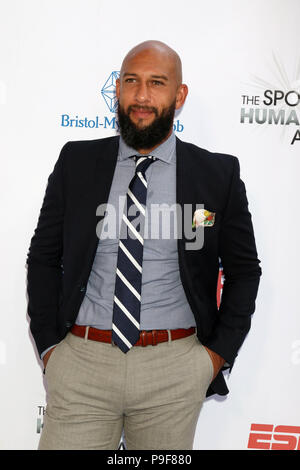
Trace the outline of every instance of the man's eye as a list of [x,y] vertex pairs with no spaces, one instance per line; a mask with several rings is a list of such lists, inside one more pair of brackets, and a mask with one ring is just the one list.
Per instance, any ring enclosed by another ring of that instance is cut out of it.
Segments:
[[153,82],[152,83],[157,86],[162,85],[163,85],[163,83],[157,80],[153,80]]
[[133,78],[128,78],[124,81],[127,83],[131,83],[135,81],[135,79]]

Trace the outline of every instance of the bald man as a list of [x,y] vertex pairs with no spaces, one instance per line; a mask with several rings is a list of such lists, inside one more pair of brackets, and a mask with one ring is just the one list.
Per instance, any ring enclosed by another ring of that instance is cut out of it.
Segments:
[[[206,151],[176,138],[173,131],[174,113],[184,105],[189,89],[182,81],[181,61],[177,53],[164,43],[157,41],[146,41],[133,48],[124,58],[116,85],[120,136],[90,141],[68,142],[63,148],[49,180],[38,222],[28,253],[28,311],[31,331],[44,366],[48,391],[46,411],[39,449],[117,449],[123,432],[127,449],[192,449],[198,417],[205,397],[214,394],[228,394],[222,371],[233,366],[237,353],[249,330],[261,273],[244,184],[239,177],[239,164],[236,157]],[[219,270],[221,260],[225,277],[221,304],[217,305],[216,293]]]

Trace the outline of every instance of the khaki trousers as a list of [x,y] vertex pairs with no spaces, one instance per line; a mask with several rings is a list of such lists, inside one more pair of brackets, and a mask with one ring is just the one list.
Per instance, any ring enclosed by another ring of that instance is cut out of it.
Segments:
[[56,449],[107,450],[118,449],[123,430],[126,448],[134,450],[183,449],[192,449],[195,431],[201,407],[213,375],[213,366],[207,351],[200,343],[196,335],[151,346],[135,346],[125,355],[117,346],[81,338],[68,333],[65,339],[57,345],[50,357],[45,371],[48,393],[44,424],[39,444],[39,450],[52,450]]

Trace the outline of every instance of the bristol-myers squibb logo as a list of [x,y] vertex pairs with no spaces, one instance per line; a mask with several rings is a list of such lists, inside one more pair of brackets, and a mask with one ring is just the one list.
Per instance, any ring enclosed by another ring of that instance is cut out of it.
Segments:
[[[107,130],[115,130],[118,132],[119,128],[116,116],[118,101],[116,95],[116,81],[119,77],[119,71],[113,71],[105,81],[101,88],[100,93],[107,107],[107,110],[111,113],[108,115],[97,115],[92,117],[76,115],[72,116],[69,114],[61,114],[60,127],[82,128],[93,129],[97,128]],[[174,132],[183,132],[184,126],[179,119],[174,121],[173,126]]]
[[114,113],[117,111],[118,101],[116,95],[116,82],[119,77],[120,73],[117,71],[113,71],[110,75],[108,79],[106,81],[101,90],[101,94],[110,112]]

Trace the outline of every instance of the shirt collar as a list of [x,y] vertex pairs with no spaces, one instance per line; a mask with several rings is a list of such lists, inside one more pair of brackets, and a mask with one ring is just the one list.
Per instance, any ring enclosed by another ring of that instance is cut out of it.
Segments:
[[[167,140],[160,145],[151,152],[150,155],[154,156],[159,159],[169,164],[173,162],[175,158],[175,153],[176,139],[173,130],[171,134]],[[119,143],[119,147],[118,160],[124,160],[134,155],[141,155],[134,149],[128,146],[124,141],[121,135],[120,136]]]

